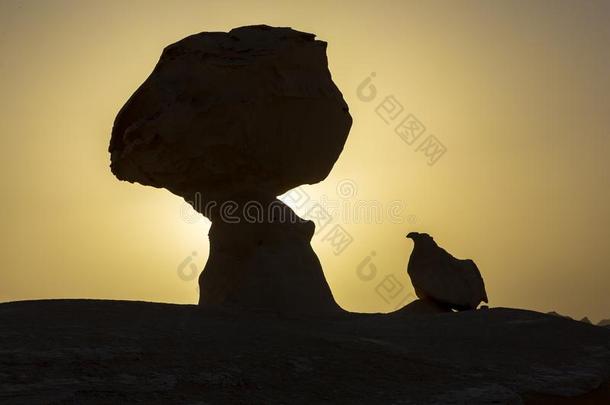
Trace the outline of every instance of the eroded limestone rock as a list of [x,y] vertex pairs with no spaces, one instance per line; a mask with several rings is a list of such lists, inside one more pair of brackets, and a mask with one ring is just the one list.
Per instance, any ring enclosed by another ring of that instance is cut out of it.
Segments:
[[[301,220],[285,222],[275,214],[255,212],[257,204],[263,212],[272,205],[281,205],[280,211],[297,216],[275,197],[299,185],[319,182],[327,176],[342,150],[352,122],[347,105],[331,78],[326,57],[326,43],[315,39],[315,35],[294,30],[261,25],[236,28],[228,32],[205,32],[193,35],[166,47],[152,73],[122,108],[115,120],[109,150],[111,154],[111,169],[118,179],[166,189],[184,198],[211,220],[209,260],[200,278],[201,304],[312,313],[325,313],[338,311],[318,260],[309,243],[314,228],[313,223]],[[227,215],[226,204],[238,204],[237,208]]]

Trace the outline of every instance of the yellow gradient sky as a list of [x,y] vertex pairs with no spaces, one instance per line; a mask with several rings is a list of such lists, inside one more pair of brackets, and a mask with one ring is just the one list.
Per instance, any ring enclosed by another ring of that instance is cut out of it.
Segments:
[[[202,269],[207,253],[208,220],[186,221],[181,212],[182,200],[166,191],[120,182],[110,174],[107,147],[113,120],[119,109],[155,66],[163,47],[197,31],[226,31],[235,26],[263,23],[312,32],[329,43],[328,54],[332,76],[349,104],[354,123],[346,147],[327,181],[301,189],[312,202],[325,198],[335,201],[342,186],[352,186],[351,198],[340,200],[348,210],[356,201],[403,202],[399,223],[357,223],[349,218],[334,218],[354,239],[339,256],[321,233],[312,240],[337,300],[346,309],[358,311],[389,311],[412,292],[405,270],[412,244],[403,237],[410,230],[427,231],[454,256],[475,259],[485,278],[492,306],[520,307],[597,319],[610,317],[610,190],[608,154],[610,150],[610,2],[598,1],[227,1],[5,1],[0,1],[0,123],[2,147],[0,178],[2,183],[0,301],[43,298],[82,297],[192,303],[197,301],[196,281],[183,281],[176,270],[186,259]],[[383,98],[392,94],[404,107],[404,114],[414,114],[448,149],[436,165],[428,166],[425,155],[401,140],[374,111]],[[377,98],[366,103],[357,97],[357,87],[373,71]],[[357,275],[367,257],[377,272],[366,281]],[[398,283],[391,298],[377,287],[389,280]]]

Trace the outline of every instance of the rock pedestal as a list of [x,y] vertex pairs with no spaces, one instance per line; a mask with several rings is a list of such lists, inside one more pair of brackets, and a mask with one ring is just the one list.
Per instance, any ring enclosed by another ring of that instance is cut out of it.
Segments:
[[[326,42],[315,40],[315,35],[294,30],[261,25],[237,28],[227,32],[205,32],[190,36],[165,48],[153,72],[127,102],[116,117],[109,148],[112,171],[119,179],[167,189],[191,202],[197,210],[211,219],[210,242],[210,257],[200,278],[201,304],[319,314],[338,311],[322,272],[319,262],[309,243],[314,229],[313,224],[303,220],[287,223],[272,215],[264,215],[261,220],[250,221],[256,203],[267,209],[277,196],[299,185],[319,182],[327,176],[342,150],[352,122],[347,105],[331,78],[326,57]],[[226,213],[225,207],[236,204],[236,211]]]
[[248,206],[238,204],[249,212],[239,217],[239,221],[233,223],[219,218],[213,221],[209,234],[210,242],[210,255],[199,280],[200,290],[200,305],[259,311],[271,310],[281,313],[298,315],[339,313],[340,309],[335,302],[325,278],[319,261],[310,244],[315,227],[313,222],[303,220],[279,200],[264,204],[250,202]]

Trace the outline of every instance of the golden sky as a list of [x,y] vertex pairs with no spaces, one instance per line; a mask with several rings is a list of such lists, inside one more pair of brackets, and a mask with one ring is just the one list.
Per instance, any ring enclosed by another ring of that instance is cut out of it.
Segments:
[[[45,298],[78,297],[196,303],[196,280],[186,281],[178,275],[178,267],[193,263],[201,270],[207,256],[209,221],[184,217],[183,200],[166,191],[117,181],[110,172],[107,148],[114,116],[155,65],[164,46],[200,31],[225,31],[238,26],[264,23],[312,32],[328,43],[329,68],[350,107],[354,123],[343,153],[325,182],[299,189],[310,204],[325,199],[339,201],[348,212],[355,203],[376,201],[385,207],[400,200],[399,220],[365,224],[339,212],[329,227],[340,224],[354,240],[337,256],[321,231],[312,241],[338,303],[351,311],[390,311],[412,292],[405,268],[413,244],[403,236],[411,230],[430,232],[438,243],[459,258],[474,258],[484,276],[491,305],[558,311],[575,317],[610,318],[610,190],[608,154],[610,150],[610,2],[598,1],[287,1],[0,1],[0,124],[3,154],[0,173],[2,183],[0,301]],[[427,129],[413,146],[406,143],[393,131],[398,121],[412,113]],[[448,150],[433,166],[417,147],[429,135],[434,135]],[[389,95],[405,109],[396,120],[385,124],[376,107]],[[367,102],[358,97],[357,88],[373,71],[377,98]]]

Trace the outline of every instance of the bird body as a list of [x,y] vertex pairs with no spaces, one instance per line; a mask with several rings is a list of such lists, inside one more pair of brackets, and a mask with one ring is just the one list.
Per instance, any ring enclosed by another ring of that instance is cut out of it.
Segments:
[[428,298],[458,310],[471,309],[476,309],[482,301],[487,303],[488,299],[483,279],[479,270],[474,262],[469,259],[463,260],[455,258],[444,249],[438,246],[429,234],[412,232],[406,236],[414,240],[414,248],[409,260],[407,271],[410,277],[416,293],[419,298]]

